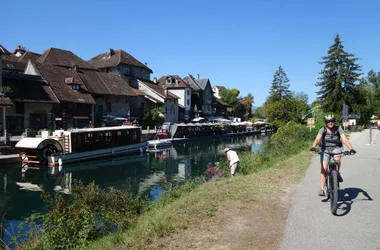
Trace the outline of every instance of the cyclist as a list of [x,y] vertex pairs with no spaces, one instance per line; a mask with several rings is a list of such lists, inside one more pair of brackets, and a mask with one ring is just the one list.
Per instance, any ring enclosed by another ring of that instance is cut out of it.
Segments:
[[[356,153],[351,144],[345,135],[341,127],[335,125],[335,117],[332,113],[324,117],[324,121],[326,126],[321,128],[318,133],[314,141],[310,150],[312,153],[316,153],[315,146],[320,145],[322,152],[328,152],[336,154],[334,157],[338,165],[338,170],[340,169],[341,160],[340,162],[341,155],[338,154],[342,152],[342,146],[345,145],[350,151],[352,155]],[[324,197],[324,187],[327,174],[327,170],[329,158],[329,154],[321,154],[321,165],[320,184],[320,188],[319,195]],[[339,182],[343,182],[343,179],[338,171],[338,177]]]

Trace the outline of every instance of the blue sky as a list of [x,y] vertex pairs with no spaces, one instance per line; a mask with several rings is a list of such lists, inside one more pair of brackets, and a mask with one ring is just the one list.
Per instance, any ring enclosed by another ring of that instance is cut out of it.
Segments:
[[316,99],[316,81],[322,66],[318,63],[327,51],[337,33],[341,35],[346,52],[354,53],[359,58],[365,74],[371,69],[379,71],[380,43],[379,15],[380,1],[337,0],[333,1],[277,0],[258,1],[254,0],[172,0],[76,1],[72,0],[60,1],[48,1],[2,0],[0,6],[2,25],[0,32],[0,44],[12,51],[19,44],[34,52],[43,53],[47,48],[54,47],[69,50],[86,60],[111,49],[123,49],[150,67],[153,71],[152,78],[170,74],[176,74],[182,77],[191,74],[210,79],[212,85],[222,85],[226,87],[239,89],[242,97],[250,93],[255,97],[255,106],[261,106],[267,97],[275,72],[280,64],[288,75],[291,90],[308,94],[310,103]]

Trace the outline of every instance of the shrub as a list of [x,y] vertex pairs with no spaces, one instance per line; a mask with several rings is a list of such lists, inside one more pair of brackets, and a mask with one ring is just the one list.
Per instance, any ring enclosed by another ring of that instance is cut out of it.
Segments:
[[112,188],[105,190],[101,189],[93,183],[86,186],[79,183],[72,186],[72,196],[57,194],[55,198],[51,198],[47,193],[43,193],[43,197],[52,207],[51,211],[45,214],[42,228],[43,232],[43,237],[36,240],[40,242],[38,249],[73,249],[82,248],[87,245],[90,241],[98,238],[102,235],[106,233],[130,226],[133,221],[143,210],[142,202],[133,197],[130,193]]

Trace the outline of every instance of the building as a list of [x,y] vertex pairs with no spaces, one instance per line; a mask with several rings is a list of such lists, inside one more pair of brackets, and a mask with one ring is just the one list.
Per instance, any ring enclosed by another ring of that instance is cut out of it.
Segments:
[[219,99],[221,99],[220,92],[221,91],[225,90],[227,89],[223,86],[213,86],[212,89],[214,94],[214,98],[215,97]]
[[210,81],[208,78],[200,79],[198,74],[198,78],[194,78],[190,73],[184,79],[188,84],[192,90],[191,99],[191,103],[192,107],[193,117],[203,116],[208,117],[212,115],[213,113],[212,102],[213,104],[213,93]]
[[177,75],[168,75],[160,77],[158,80],[153,79],[153,82],[157,83],[160,86],[165,90],[167,90],[171,93],[179,97],[178,101],[179,111],[179,121],[182,122],[189,122],[191,118],[191,88]]
[[177,123],[179,118],[178,103],[179,97],[173,94],[169,91],[155,84],[154,82],[138,80],[139,86],[139,90],[145,94],[145,100],[142,106],[142,112],[147,112],[153,107],[162,107],[164,112],[164,118],[166,122],[170,122]]
[[[154,72],[145,64],[142,63],[134,57],[128,53],[123,50],[117,50],[109,49],[109,51],[98,55],[87,61],[101,72],[115,74],[121,76],[129,85],[135,89],[139,88],[138,80],[146,81],[150,81],[150,74]],[[140,116],[139,112],[141,108],[142,103],[144,103],[144,96],[138,95],[130,99],[131,109],[130,114],[135,117]]]

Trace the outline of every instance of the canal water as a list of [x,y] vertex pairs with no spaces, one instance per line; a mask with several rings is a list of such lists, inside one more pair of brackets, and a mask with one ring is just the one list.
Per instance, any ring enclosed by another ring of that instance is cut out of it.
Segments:
[[27,217],[36,212],[46,212],[47,207],[40,196],[43,189],[52,192],[70,193],[70,188],[74,180],[79,180],[86,184],[93,182],[103,188],[110,187],[127,190],[136,195],[141,194],[149,195],[152,200],[156,200],[165,189],[179,185],[189,178],[204,175],[208,163],[216,164],[218,162],[227,161],[222,149],[228,147],[240,152],[247,151],[254,152],[260,149],[269,139],[269,135],[255,135],[212,139],[173,144],[171,148],[163,151],[151,152],[133,156],[127,156],[75,165],[65,166],[61,169],[54,169],[50,168],[43,170],[22,170],[20,165],[15,165],[0,169],[0,224],[6,227],[6,232],[2,232],[2,239],[9,243],[10,235],[17,231],[17,226]]

